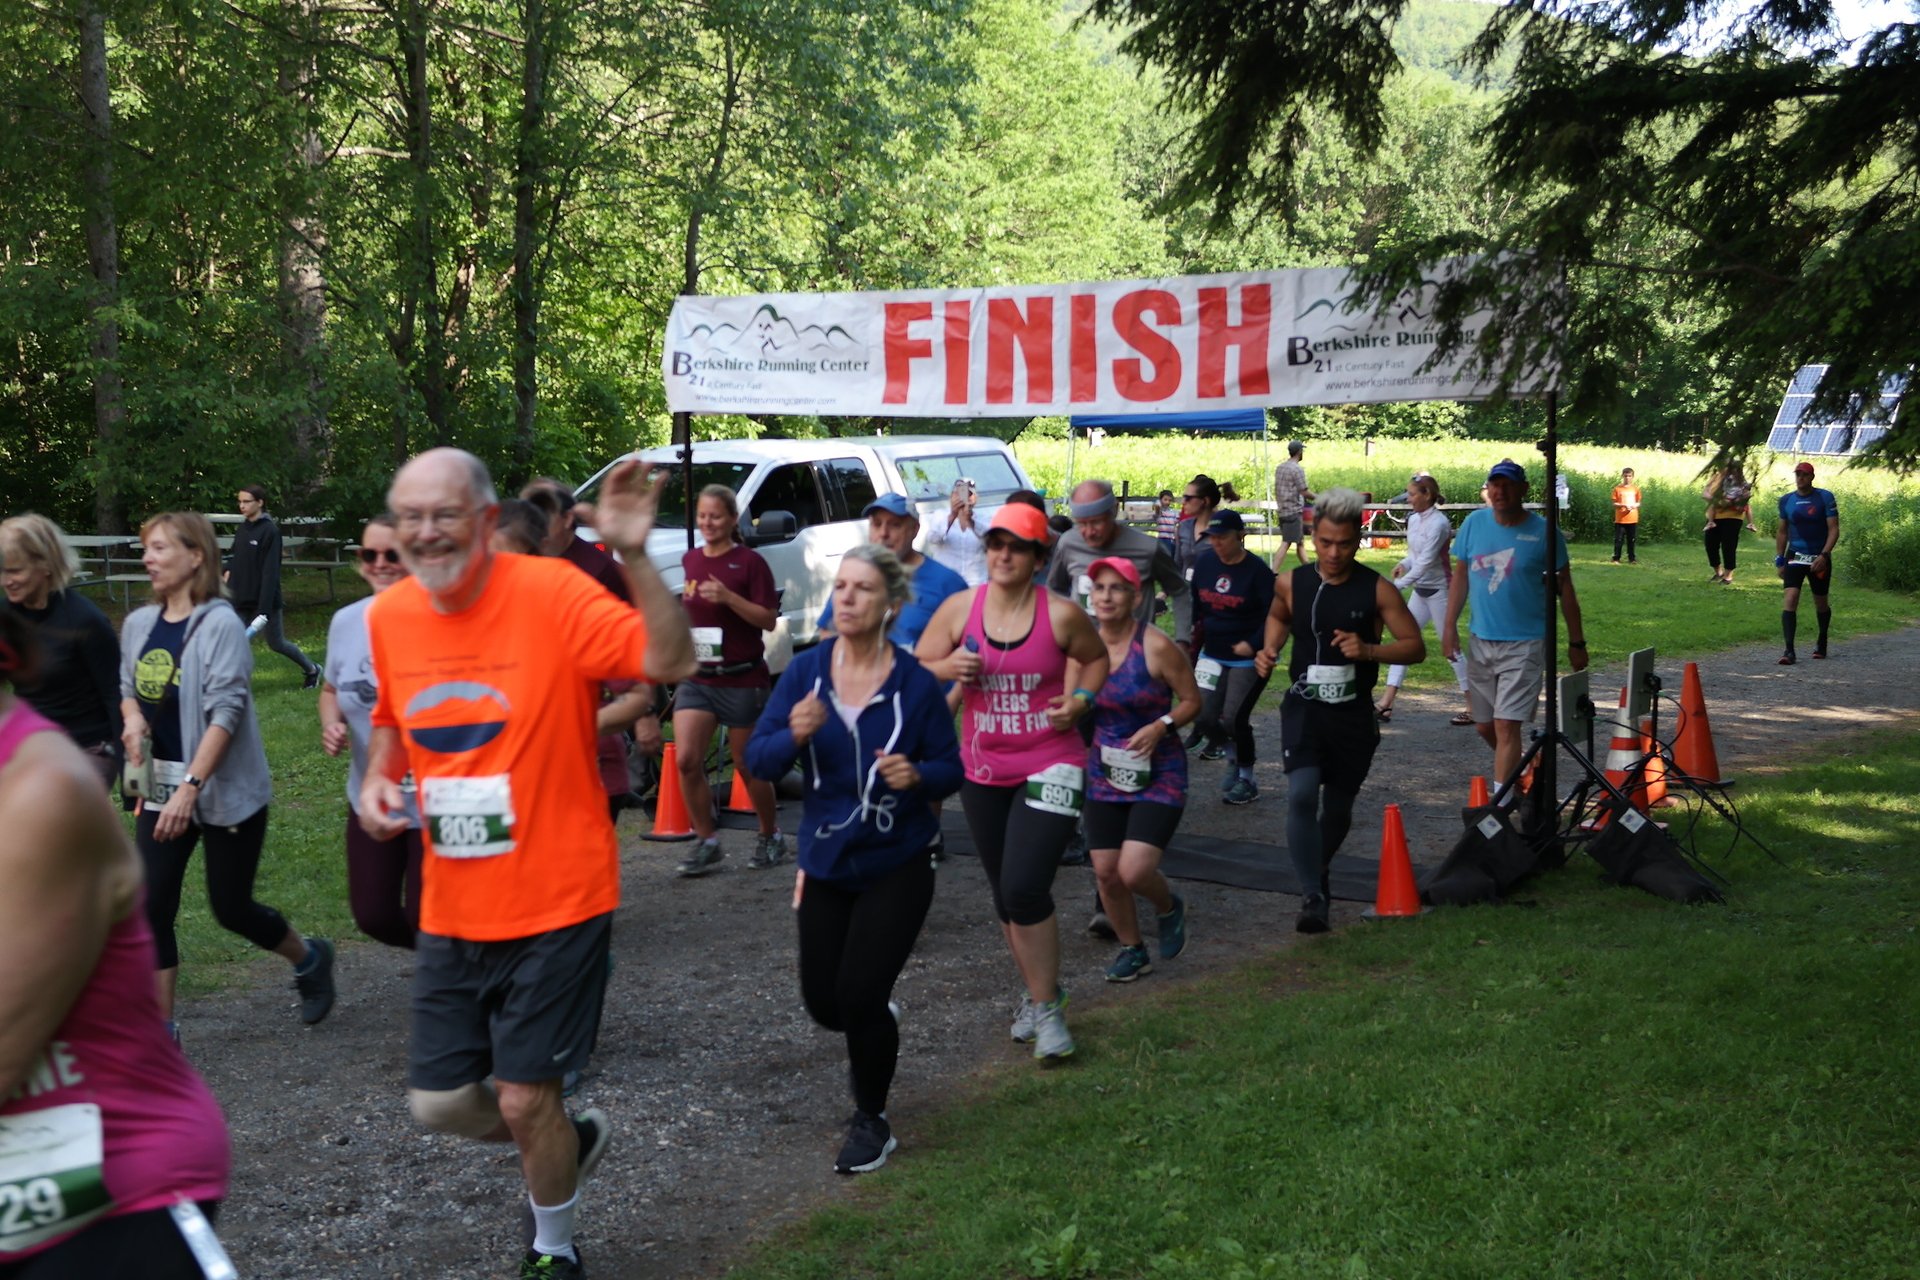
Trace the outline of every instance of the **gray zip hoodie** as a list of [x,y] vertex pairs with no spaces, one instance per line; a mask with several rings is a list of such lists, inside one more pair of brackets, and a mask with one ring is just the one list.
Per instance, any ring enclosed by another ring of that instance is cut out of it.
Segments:
[[[225,756],[200,790],[193,817],[201,825],[234,826],[260,811],[271,799],[271,778],[253,705],[251,688],[252,656],[244,625],[227,601],[218,598],[196,606],[189,620],[180,673],[180,712],[183,749],[190,764],[208,727],[218,725],[232,736]],[[120,689],[122,699],[135,697],[135,665],[161,612],[159,605],[148,605],[129,613],[122,626]]]

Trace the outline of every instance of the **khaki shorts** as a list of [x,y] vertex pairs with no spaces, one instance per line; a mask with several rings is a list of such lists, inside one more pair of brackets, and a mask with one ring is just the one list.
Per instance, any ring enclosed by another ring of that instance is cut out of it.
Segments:
[[1493,641],[1471,636],[1468,643],[1467,692],[1471,713],[1477,725],[1499,720],[1531,722],[1544,684],[1543,641]]

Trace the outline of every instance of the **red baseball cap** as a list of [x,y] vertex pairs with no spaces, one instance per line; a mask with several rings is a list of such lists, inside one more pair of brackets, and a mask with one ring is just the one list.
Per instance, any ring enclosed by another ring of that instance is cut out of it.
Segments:
[[1025,504],[1009,502],[998,509],[989,525],[988,533],[997,530],[1007,532],[1017,538],[1043,548],[1051,544],[1051,530],[1044,512]]
[[1088,577],[1093,580],[1101,570],[1106,569],[1114,571],[1137,590],[1141,587],[1141,579],[1138,569],[1131,561],[1121,557],[1114,556],[1100,559],[1089,566]]
[[1810,475],[1815,474],[1815,468],[1811,463],[1803,461],[1795,466],[1794,470],[1795,474],[1804,473]]

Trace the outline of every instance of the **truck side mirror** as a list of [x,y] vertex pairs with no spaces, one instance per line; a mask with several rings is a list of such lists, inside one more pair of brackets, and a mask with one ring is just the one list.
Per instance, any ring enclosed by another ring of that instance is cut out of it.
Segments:
[[754,522],[751,533],[743,540],[750,546],[757,546],[788,541],[797,536],[798,528],[796,517],[790,512],[782,510],[771,510],[760,514]]

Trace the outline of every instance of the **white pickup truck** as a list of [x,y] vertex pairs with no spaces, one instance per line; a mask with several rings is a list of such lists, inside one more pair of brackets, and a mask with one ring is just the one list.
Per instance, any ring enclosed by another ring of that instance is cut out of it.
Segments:
[[[1008,446],[991,437],[929,435],[792,440],[718,440],[693,444],[692,491],[717,483],[736,491],[742,511],[740,538],[766,558],[781,593],[781,617],[790,635],[803,645],[815,635],[815,620],[828,602],[840,559],[847,549],[865,540],[867,523],[861,512],[879,493],[902,493],[920,510],[923,523],[947,510],[955,481],[971,478],[978,494],[976,516],[982,527],[1011,492],[1031,485]],[[621,455],[580,486],[576,496],[591,503],[606,472],[628,457],[647,461],[667,472],[658,521],[648,543],[648,556],[670,588],[681,586],[681,557],[698,539],[688,528],[685,479],[676,446],[663,446]],[[593,540],[593,530],[583,527],[581,536]]]

